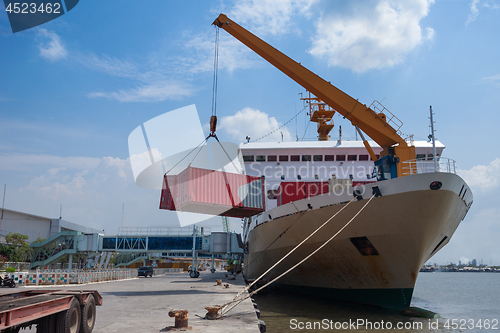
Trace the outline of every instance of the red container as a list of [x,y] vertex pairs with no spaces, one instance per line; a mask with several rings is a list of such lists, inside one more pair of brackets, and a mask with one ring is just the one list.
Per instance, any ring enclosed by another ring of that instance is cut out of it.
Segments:
[[279,193],[278,198],[278,206],[283,205],[292,201],[300,200],[306,198],[305,186],[305,182],[281,182],[278,193]]
[[160,203],[160,209],[217,215],[233,217],[248,217],[264,211],[265,210],[264,195],[264,178],[197,168],[189,167],[178,175],[170,176],[165,175],[164,180]]
[[316,182],[307,182],[305,185],[305,190],[306,198],[314,197],[314,196],[322,194],[325,194],[329,192],[329,182],[327,181],[320,181]]

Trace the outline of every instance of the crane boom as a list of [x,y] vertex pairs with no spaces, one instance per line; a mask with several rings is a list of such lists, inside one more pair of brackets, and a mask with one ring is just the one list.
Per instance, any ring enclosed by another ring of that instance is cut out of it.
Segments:
[[415,159],[415,150],[413,146],[409,146],[406,142],[391,125],[387,123],[385,114],[381,113],[378,114],[364,104],[353,98],[322,78],[251,33],[231,20],[224,14],[220,14],[213,24],[223,29],[303,87],[348,119],[353,125],[358,127],[383,148],[383,156],[391,155],[397,166],[398,175],[402,176],[401,162]]

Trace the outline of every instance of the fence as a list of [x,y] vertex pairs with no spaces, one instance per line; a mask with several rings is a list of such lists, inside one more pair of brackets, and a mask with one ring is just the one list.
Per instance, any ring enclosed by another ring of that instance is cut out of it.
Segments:
[[[137,269],[123,269],[121,270],[89,271],[66,271],[60,270],[32,272],[21,272],[7,273],[9,277],[13,278],[17,285],[35,286],[44,285],[56,285],[79,284],[130,279],[137,277]],[[161,275],[169,273],[183,273],[183,268],[161,268],[159,269],[154,269],[154,275]]]

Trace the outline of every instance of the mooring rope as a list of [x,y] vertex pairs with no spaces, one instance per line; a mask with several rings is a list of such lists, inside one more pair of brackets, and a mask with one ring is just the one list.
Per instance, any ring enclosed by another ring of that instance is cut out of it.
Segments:
[[[308,240],[321,229],[333,219],[349,205],[357,197],[355,197],[344,206],[336,213],[332,216],[312,233],[302,241],[283,257],[262,274],[249,285],[247,286],[240,292],[234,297],[233,301],[246,291],[248,290],[263,277],[274,268],[284,260],[303,244]],[[275,241],[283,235],[291,226],[281,233]],[[297,221],[293,221],[292,225],[296,222]],[[303,213],[299,218],[303,216]]]
[[[242,298],[237,299],[233,299],[233,300],[223,305],[220,311],[221,311],[219,318],[224,315],[236,306],[246,299],[252,296],[276,281],[294,269],[307,260],[320,250],[325,246],[339,234],[360,214],[371,201],[375,197],[375,193],[356,214],[336,233],[318,248],[306,257],[286,271],[263,286],[259,288],[247,295]],[[329,222],[336,214],[328,220]],[[349,203],[353,201],[351,200]],[[230,306],[228,305],[233,304]]]

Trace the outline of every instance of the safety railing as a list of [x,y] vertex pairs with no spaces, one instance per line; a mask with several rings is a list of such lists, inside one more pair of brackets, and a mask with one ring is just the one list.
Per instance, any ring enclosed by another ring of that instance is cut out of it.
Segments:
[[[180,235],[178,236],[185,235],[193,235],[193,227],[120,227],[117,235]],[[209,235],[211,232],[211,228],[203,228],[203,233],[199,228],[197,231],[198,234]]]
[[449,158],[443,157],[439,157],[436,164],[434,160],[422,159],[416,159],[403,162],[402,171],[403,169],[403,175],[411,175],[425,173],[432,173],[437,172],[452,173],[456,174],[456,164],[455,160]]
[[398,135],[402,135],[400,128],[402,127],[403,123],[402,121],[393,114],[379,102],[375,99],[372,104],[371,104],[369,108],[373,110],[374,112],[378,114],[382,113],[384,114],[386,119],[385,118],[386,123],[392,126],[396,131]]

